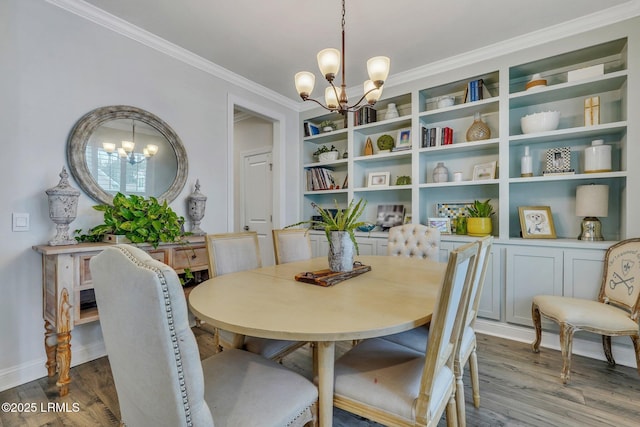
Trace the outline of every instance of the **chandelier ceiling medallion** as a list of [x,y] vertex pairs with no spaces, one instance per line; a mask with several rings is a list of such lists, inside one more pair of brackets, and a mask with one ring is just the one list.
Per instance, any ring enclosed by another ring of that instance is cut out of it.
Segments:
[[[381,95],[384,82],[389,74],[390,58],[383,56],[372,57],[367,62],[367,69],[370,80],[364,81],[364,95],[353,105],[349,106],[346,91],[345,68],[345,0],[342,0],[342,18],[341,22],[342,34],[342,54],[339,50],[332,48],[324,49],[317,54],[318,65],[321,73],[331,85],[325,89],[325,105],[310,96],[315,84],[315,75],[307,71],[298,72],[295,76],[295,84],[297,92],[304,101],[311,101],[315,102],[327,110],[345,115],[360,108],[362,103],[365,99],[369,105],[375,104]],[[333,81],[341,67],[341,83],[340,88],[336,87]]]

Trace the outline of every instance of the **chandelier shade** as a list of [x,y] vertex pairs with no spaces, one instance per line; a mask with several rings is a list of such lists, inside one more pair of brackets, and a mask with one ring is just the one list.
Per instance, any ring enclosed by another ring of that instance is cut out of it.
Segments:
[[[362,106],[363,101],[370,105],[375,104],[380,98],[383,85],[389,74],[390,66],[390,59],[385,56],[378,56],[370,58],[367,62],[367,69],[370,80],[364,81],[364,95],[355,103],[349,106],[346,92],[345,63],[345,0],[342,0],[342,18],[341,22],[342,34],[342,52],[334,48],[327,48],[320,51],[317,55],[318,66],[322,75],[326,79],[330,86],[324,90],[325,104],[311,97],[315,82],[315,75],[307,71],[298,72],[294,79],[297,92],[303,101],[313,101],[327,110],[345,115],[349,112],[355,111]],[[341,82],[339,88],[333,83],[337,74],[341,69]]]

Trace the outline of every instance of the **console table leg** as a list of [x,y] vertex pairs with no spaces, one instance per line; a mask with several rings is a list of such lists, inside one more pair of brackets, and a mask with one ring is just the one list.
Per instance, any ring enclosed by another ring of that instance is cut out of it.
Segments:
[[57,368],[56,356],[57,350],[57,334],[55,333],[53,325],[46,319],[44,324],[45,330],[45,335],[44,342],[47,359],[46,366],[49,378],[55,375]]
[[58,379],[56,383],[59,389],[60,397],[68,395],[68,386],[71,381],[69,375],[71,359],[71,352],[70,348],[71,332],[64,332],[57,334],[57,338],[58,342],[56,359],[59,373]]

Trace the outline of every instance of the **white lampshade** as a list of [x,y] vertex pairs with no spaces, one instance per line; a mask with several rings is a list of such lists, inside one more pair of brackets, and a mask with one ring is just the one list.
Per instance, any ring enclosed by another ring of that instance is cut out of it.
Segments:
[[364,91],[366,100],[369,104],[373,104],[378,101],[381,96],[383,87],[377,88],[376,87],[372,80],[366,80],[364,83]]
[[124,141],[123,139],[122,144],[122,149],[126,152],[128,153],[133,151],[135,146],[135,143],[130,141]]
[[367,67],[369,78],[377,85],[381,85],[386,80],[389,73],[390,67],[390,58],[383,56],[379,56],[371,58],[367,61]]
[[146,149],[149,155],[149,156],[153,156],[158,153],[159,148],[157,145],[153,144],[148,144],[145,149]]
[[608,193],[609,187],[606,185],[593,185],[585,185],[577,186],[576,191],[576,216],[585,217],[608,217]]
[[322,75],[330,81],[332,81],[334,77],[338,72],[340,67],[340,61],[341,53],[336,49],[332,48],[324,49],[317,54],[318,65]]
[[297,92],[301,96],[309,96],[313,90],[315,83],[315,75],[310,72],[303,71],[296,73],[295,78],[295,84]]
[[337,108],[339,107],[338,98],[336,97],[336,93],[340,94],[341,93],[341,89],[339,88],[335,88],[331,86],[325,88],[325,103],[327,107],[332,109]]
[[104,151],[108,153],[114,153],[116,149],[116,144],[114,143],[104,142],[102,143],[103,149]]
[[120,157],[125,158],[129,155],[127,153],[122,147],[118,147],[117,150]]

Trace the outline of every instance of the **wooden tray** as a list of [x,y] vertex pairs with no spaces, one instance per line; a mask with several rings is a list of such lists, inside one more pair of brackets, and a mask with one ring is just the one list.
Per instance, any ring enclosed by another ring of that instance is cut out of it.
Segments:
[[295,280],[298,281],[308,283],[325,287],[332,286],[343,281],[359,275],[371,270],[371,266],[363,265],[357,261],[353,266],[353,270],[348,272],[333,272],[329,269],[327,269],[311,272],[305,272],[295,275]]

